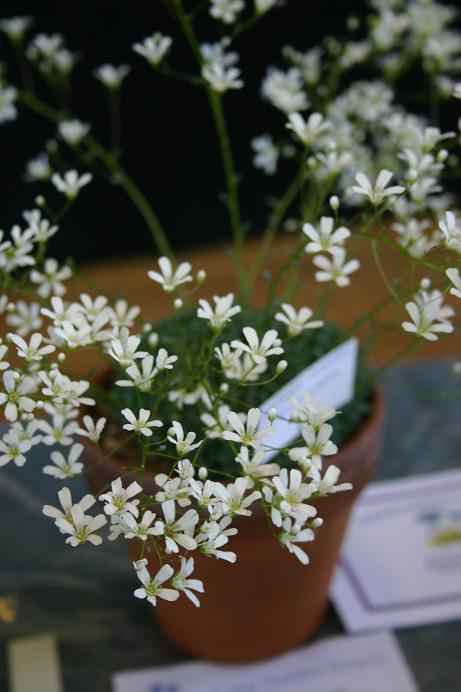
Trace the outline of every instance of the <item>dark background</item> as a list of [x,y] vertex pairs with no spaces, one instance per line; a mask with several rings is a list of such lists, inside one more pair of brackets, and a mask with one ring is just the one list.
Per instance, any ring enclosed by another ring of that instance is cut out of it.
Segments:
[[[93,69],[104,62],[129,63],[133,69],[123,86],[123,164],[152,202],[174,247],[185,247],[216,240],[228,235],[228,220],[220,194],[224,186],[222,168],[213,124],[203,89],[169,80],[155,73],[144,59],[132,52],[131,45],[156,31],[170,34],[174,39],[170,66],[190,71],[197,68],[180,32],[161,1],[121,3],[105,0],[82,2],[45,1],[40,3],[13,0],[0,4],[1,16],[32,14],[36,24],[28,34],[60,32],[65,36],[69,50],[82,52],[74,76],[73,112],[77,117],[92,124],[92,133],[108,144],[106,99],[101,85],[92,75]],[[304,51],[321,41],[327,34],[344,35],[346,18],[353,13],[363,17],[366,11],[366,1],[318,2],[307,0],[287,0],[285,7],[269,12],[257,28],[240,38],[235,46],[240,54],[245,90],[228,92],[224,99],[241,180],[243,218],[249,221],[249,230],[260,229],[264,221],[267,195],[282,191],[289,178],[289,164],[283,161],[277,175],[270,179],[252,167],[251,138],[263,132],[278,134],[283,131],[284,117],[260,98],[259,91],[262,78],[269,64],[283,66],[280,50],[286,43]],[[61,258],[70,255],[80,260],[152,251],[151,238],[142,220],[121,189],[98,179],[85,189],[61,225],[61,231],[52,241],[51,253]],[[19,221],[21,210],[32,207],[35,196],[43,192],[55,209],[62,201],[62,197],[50,190],[49,184],[21,182],[26,161],[42,150],[44,141],[54,135],[54,126],[22,110],[18,121],[0,127],[2,208],[0,227],[6,228]],[[201,42],[219,39],[218,25],[204,12],[200,35]],[[10,49],[2,36],[2,59],[11,61]]]

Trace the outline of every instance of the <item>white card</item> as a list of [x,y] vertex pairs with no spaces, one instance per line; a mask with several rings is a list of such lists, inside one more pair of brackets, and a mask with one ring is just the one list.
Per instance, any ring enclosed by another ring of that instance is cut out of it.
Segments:
[[[262,429],[268,426],[267,412],[272,408],[276,409],[279,416],[288,420],[292,410],[291,398],[295,398],[298,402],[302,404],[304,393],[310,393],[315,404],[338,408],[348,403],[354,397],[358,343],[357,339],[351,338],[309,366],[279,390],[263,404],[259,407],[263,413],[259,426]],[[271,424],[275,431],[274,435],[264,440],[270,447],[279,448],[286,446],[299,436],[301,425],[278,419]],[[267,462],[277,454],[277,449],[268,451],[266,457]]]
[[417,692],[416,684],[393,636],[389,632],[355,637],[342,636],[323,640],[289,654],[257,664],[224,666],[199,662],[187,663],[138,671],[116,673],[113,678],[113,692],[268,692],[339,692],[388,692],[392,690],[400,692]]
[[352,633],[373,629],[402,627],[446,621],[461,618],[461,470],[451,470],[403,479],[377,482],[367,488],[358,501],[345,541],[341,559],[332,585],[331,596],[346,628]]
[[56,638],[50,634],[44,634],[10,640],[7,644],[7,654],[9,673],[9,679],[11,692],[63,692]]

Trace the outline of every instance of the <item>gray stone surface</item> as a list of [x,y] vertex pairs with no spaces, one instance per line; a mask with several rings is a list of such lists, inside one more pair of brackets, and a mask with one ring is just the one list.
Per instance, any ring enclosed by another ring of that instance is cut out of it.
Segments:
[[[125,669],[152,666],[182,660],[184,656],[165,641],[145,603],[133,598],[134,580],[129,560],[122,544],[105,542],[102,547],[81,546],[77,549],[68,548],[52,523],[42,516],[41,509],[44,503],[56,504],[56,481],[40,472],[47,452],[40,448],[31,455],[26,468],[19,469],[11,465],[0,469],[0,598],[10,594],[17,598],[16,620],[8,624],[0,620],[0,692],[7,692],[5,642],[10,638],[52,631],[58,639],[66,692],[110,692],[110,673]],[[448,361],[433,361],[399,368],[389,373],[385,380],[388,406],[384,451],[378,478],[390,478],[461,466],[461,379],[454,383]],[[461,676],[461,621],[438,625],[399,630],[397,636],[422,692],[459,692]],[[319,637],[343,632],[332,607],[319,633]],[[76,498],[85,492],[84,480],[76,479],[70,485]]]

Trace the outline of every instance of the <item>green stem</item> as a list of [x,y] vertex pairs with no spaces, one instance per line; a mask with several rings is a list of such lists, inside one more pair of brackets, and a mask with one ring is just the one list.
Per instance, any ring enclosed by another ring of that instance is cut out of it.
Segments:
[[[86,135],[83,141],[93,155],[103,163],[110,174],[114,176],[140,213],[150,231],[158,252],[173,259],[173,254],[165,232],[154,210],[138,186],[129,176],[111,152],[106,149],[91,135]],[[32,111],[53,122],[58,123],[66,116],[60,111],[52,108],[28,92],[22,91],[18,95],[18,100]]]
[[[240,208],[237,178],[227,125],[223,109],[220,95],[214,91],[209,83],[204,83],[210,107],[214,120],[220,148],[226,183],[227,191],[226,202],[228,209],[234,244],[234,257],[239,285],[244,298],[248,298],[248,283],[243,260],[244,242],[244,235],[240,215]],[[189,16],[185,11],[181,0],[172,0],[176,14],[184,34],[200,68],[203,62],[197,38]]]
[[300,185],[300,178],[297,174],[284,193],[277,202],[270,216],[267,227],[262,236],[258,251],[249,274],[249,283],[250,289],[255,281],[268,258],[272,244],[276,235],[279,230],[280,224],[299,191]]

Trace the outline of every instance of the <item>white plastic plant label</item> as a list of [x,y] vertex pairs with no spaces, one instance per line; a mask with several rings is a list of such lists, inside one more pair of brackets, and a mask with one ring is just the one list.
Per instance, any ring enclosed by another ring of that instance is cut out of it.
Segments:
[[268,451],[266,457],[267,461],[277,455],[277,448],[284,447],[299,436],[301,425],[287,421],[293,409],[291,400],[296,399],[301,405],[305,393],[309,393],[315,404],[333,407],[337,409],[351,401],[354,395],[358,347],[357,339],[351,338],[309,366],[285,385],[259,407],[263,413],[259,426],[261,429],[269,425],[267,414],[272,407],[277,410],[277,419],[271,424],[276,433],[264,441],[276,449]]

